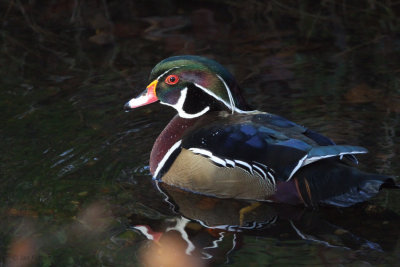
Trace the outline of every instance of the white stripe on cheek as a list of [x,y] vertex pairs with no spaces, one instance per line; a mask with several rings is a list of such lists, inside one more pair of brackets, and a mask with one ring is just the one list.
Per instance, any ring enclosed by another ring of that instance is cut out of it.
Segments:
[[185,102],[187,94],[188,89],[186,86],[185,88],[181,90],[180,94],[181,94],[176,104],[171,104],[164,102],[160,101],[162,104],[170,106],[176,109],[177,110],[180,117],[188,119],[195,118],[201,116],[211,109],[209,108],[211,107],[207,106],[202,110],[199,112],[194,114],[190,114],[186,112],[183,110],[183,106]]

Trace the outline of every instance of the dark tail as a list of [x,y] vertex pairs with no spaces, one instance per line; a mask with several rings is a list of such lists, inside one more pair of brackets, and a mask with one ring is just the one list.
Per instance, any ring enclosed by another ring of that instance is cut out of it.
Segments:
[[344,164],[335,160],[322,160],[301,168],[295,175],[298,181],[299,190],[306,205],[313,206],[323,203],[336,206],[347,207],[360,202],[364,202],[374,196],[383,188],[400,188],[395,182],[393,178],[388,176],[363,172],[353,167]]

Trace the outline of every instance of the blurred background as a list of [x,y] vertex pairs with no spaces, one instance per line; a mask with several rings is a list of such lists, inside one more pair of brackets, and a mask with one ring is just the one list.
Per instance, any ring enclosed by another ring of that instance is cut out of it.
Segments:
[[400,196],[398,192],[383,192],[369,203],[349,209],[323,208],[313,212],[299,207],[278,207],[264,204],[250,213],[243,224],[238,222],[239,211],[246,203],[213,199],[165,188],[152,182],[148,167],[149,154],[155,139],[174,114],[174,110],[155,104],[127,113],[123,111],[123,104],[144,90],[152,67],[167,56],[187,54],[202,55],[216,60],[228,68],[237,78],[249,103],[258,109],[278,114],[330,137],[338,143],[365,146],[371,153],[359,157],[361,169],[399,177],[400,171],[400,2],[396,1],[299,1],[237,1],[225,0],[215,1],[141,0],[133,1],[80,0],[44,1],[0,0],[0,266],[159,266],[205,266],[209,265],[264,266],[276,264],[333,265],[339,264],[374,265],[393,265],[400,262],[400,238],[399,234]]

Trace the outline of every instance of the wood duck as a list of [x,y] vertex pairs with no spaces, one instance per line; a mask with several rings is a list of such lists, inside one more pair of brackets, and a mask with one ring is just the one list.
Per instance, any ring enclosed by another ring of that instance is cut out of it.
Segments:
[[261,201],[267,201],[314,206],[322,203],[339,206],[347,206],[364,201],[375,195],[383,187],[397,187],[393,179],[384,175],[363,172],[354,167],[358,160],[353,155],[367,153],[366,149],[358,146],[336,145],[331,139],[277,115],[250,109],[241,94],[240,89],[233,76],[221,65],[215,61],[203,57],[186,55],[167,58],[156,65],[149,76],[151,82],[143,93],[125,104],[125,109],[132,109],[158,101],[162,104],[175,108],[178,113],[169,123],[156,140],[150,155],[150,169],[153,179],[194,192],[221,198],[232,198]]

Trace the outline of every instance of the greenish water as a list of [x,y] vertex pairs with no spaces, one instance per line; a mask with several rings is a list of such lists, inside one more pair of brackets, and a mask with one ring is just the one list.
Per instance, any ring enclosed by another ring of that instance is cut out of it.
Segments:
[[262,204],[246,214],[240,227],[240,210],[249,204],[238,201],[213,199],[182,192],[153,183],[148,168],[148,159],[153,142],[175,112],[157,103],[125,114],[123,104],[145,88],[150,70],[159,61],[172,55],[193,54],[208,56],[227,66],[237,77],[249,102],[259,109],[279,114],[328,136],[340,144],[352,144],[367,147],[371,153],[360,157],[360,169],[396,176],[400,175],[400,60],[399,23],[397,7],[371,1],[363,6],[327,1],[319,7],[311,3],[250,2],[245,5],[232,2],[199,1],[183,4],[178,1],[118,2],[64,1],[46,5],[16,1],[0,1],[0,181],[0,266],[155,266],[162,261],[167,266],[230,265],[237,266],[298,265],[395,265],[400,261],[400,192],[384,191],[369,203],[348,209],[322,208],[311,212],[302,208]]

